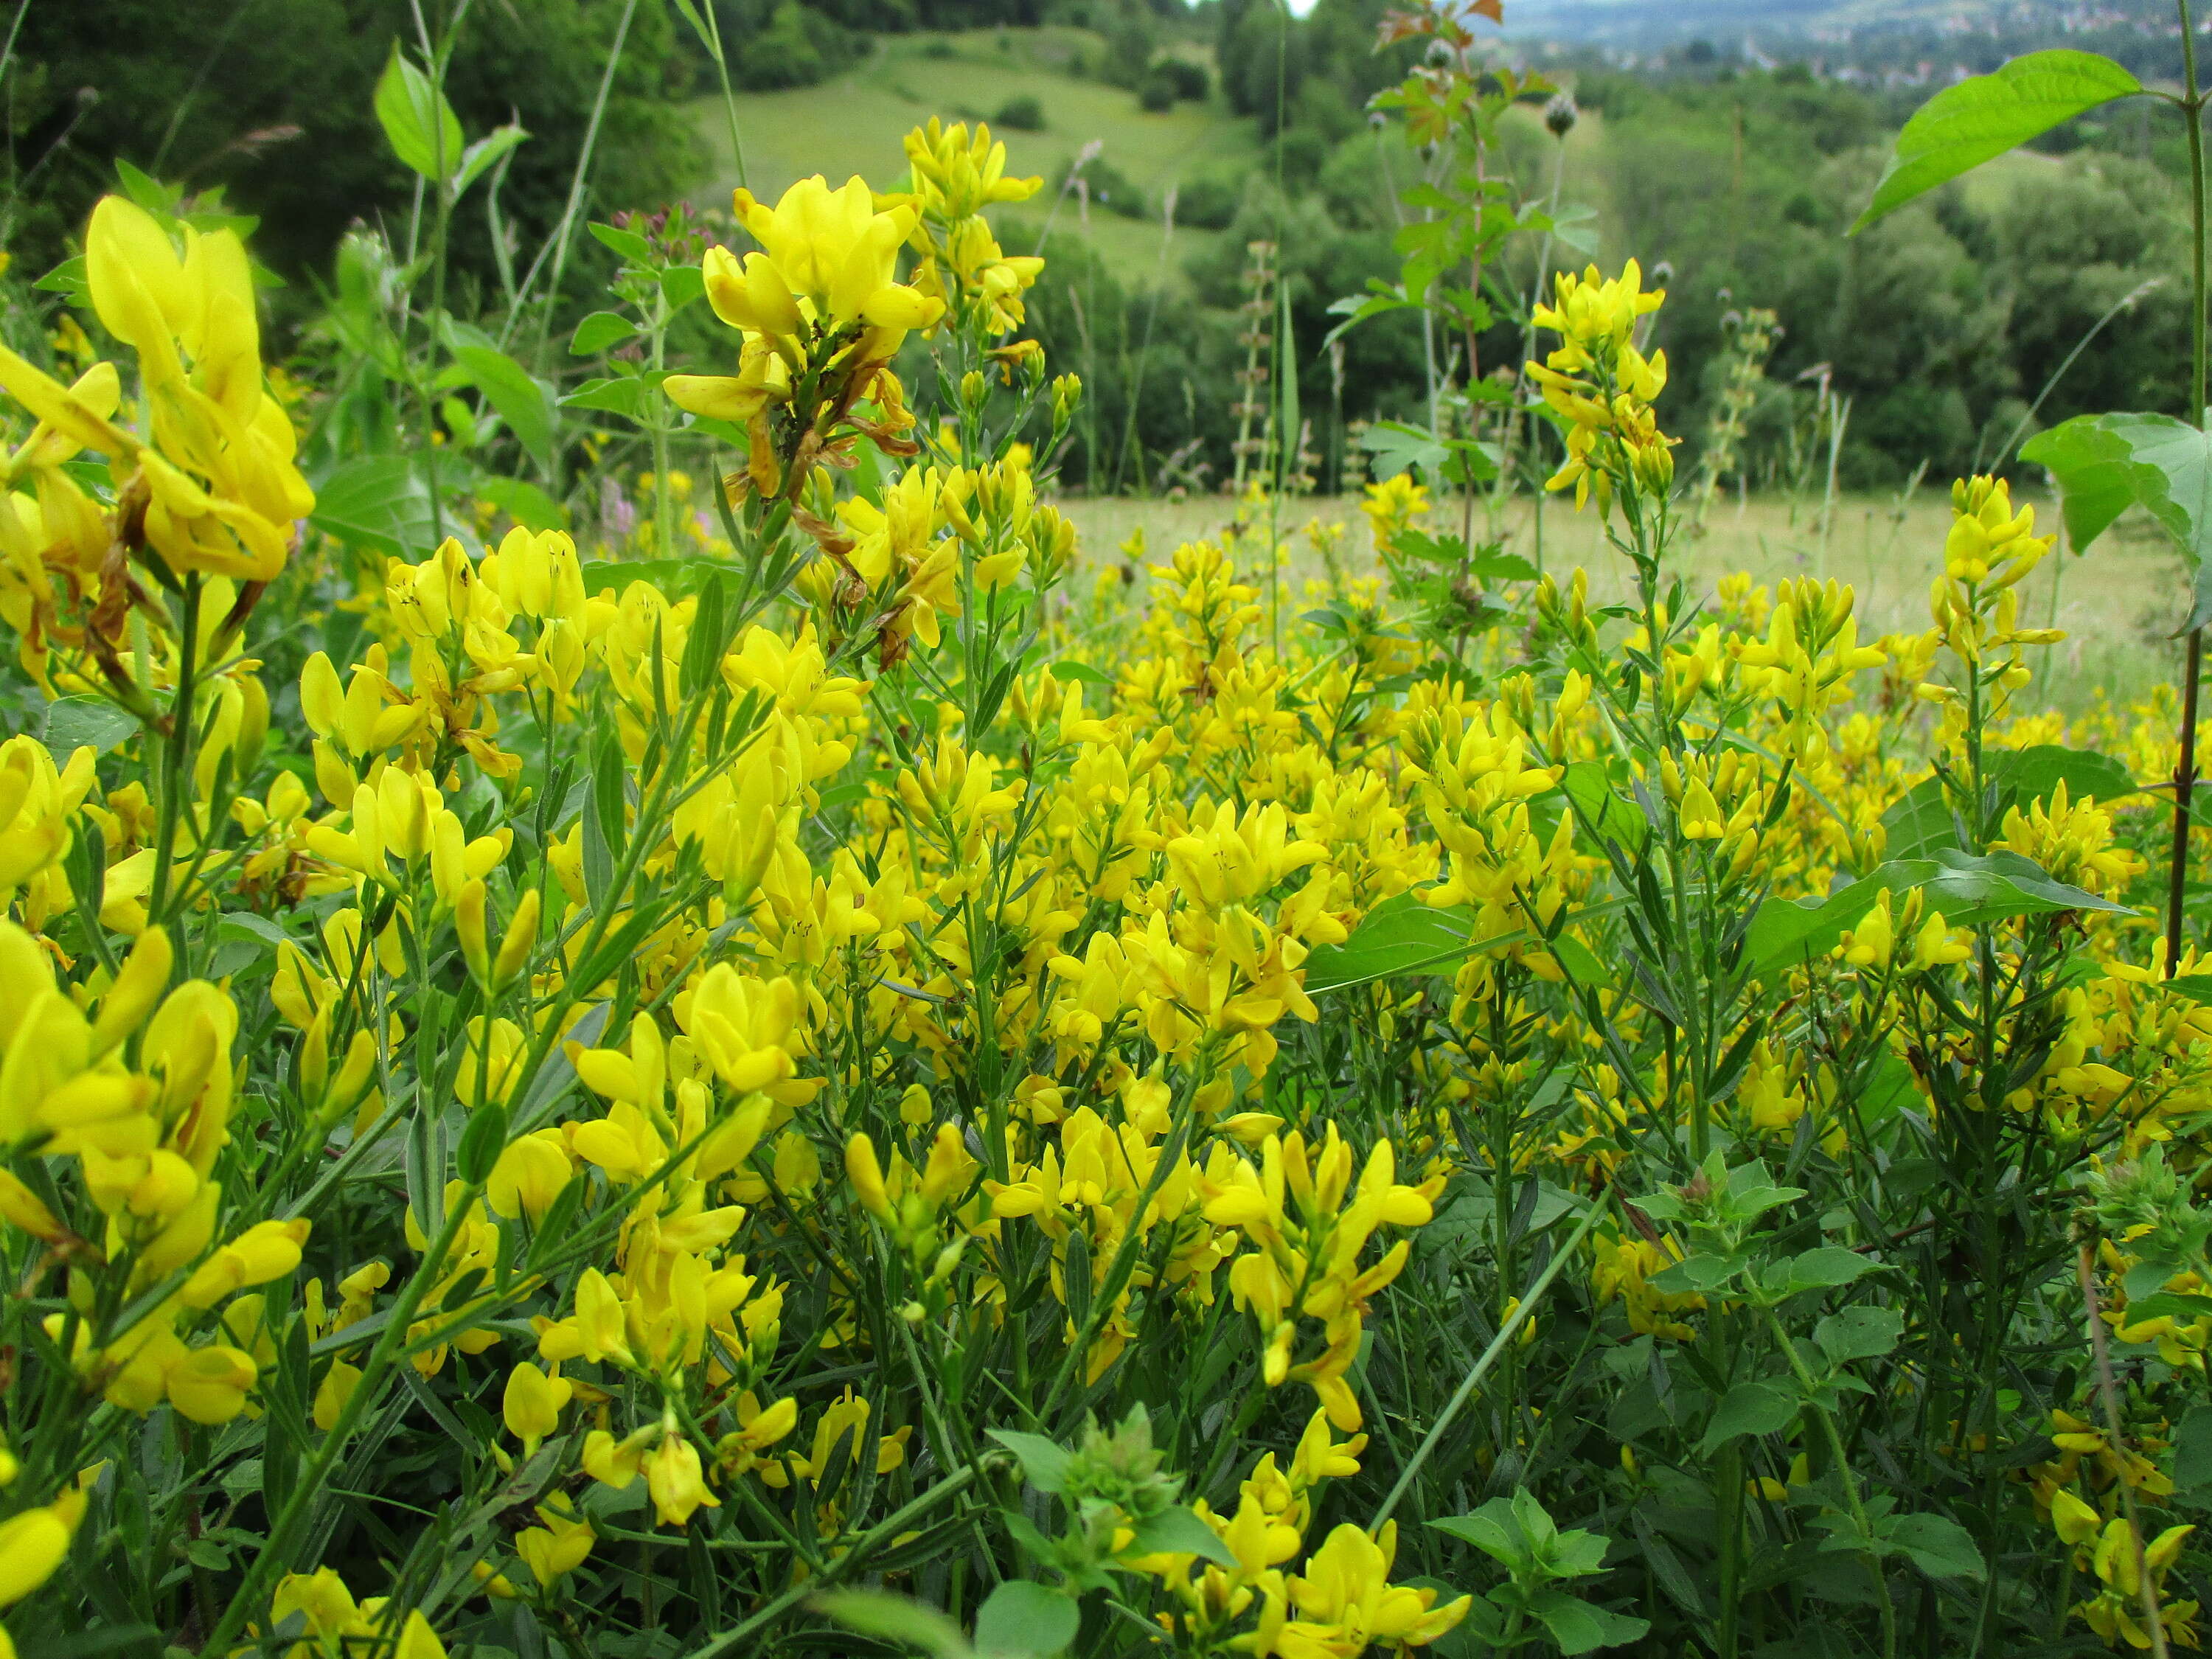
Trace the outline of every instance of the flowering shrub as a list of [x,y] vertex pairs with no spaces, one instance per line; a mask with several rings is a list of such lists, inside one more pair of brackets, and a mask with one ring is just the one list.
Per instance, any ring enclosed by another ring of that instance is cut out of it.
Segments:
[[[624,565],[551,530],[451,538],[369,568],[295,526],[312,501],[262,365],[241,243],[110,198],[86,234],[85,288],[113,351],[69,384],[0,354],[20,422],[0,509],[0,612],[51,716],[0,747],[0,1239],[15,1291],[0,1306],[0,1597],[20,1650],[317,1654],[1164,1651],[1322,1659],[1379,1651],[1959,1652],[2051,1641],[2194,1646],[2191,1515],[2208,1499],[2203,1116],[2212,1098],[2212,980],[2164,957],[2145,911],[2142,779],[2171,764],[2160,708],[2065,729],[2021,701],[2046,631],[2021,626],[2017,584],[2051,545],[2002,479],[1962,481],[1922,635],[1863,641],[1849,589],[1806,580],[1693,594],[1671,574],[1674,470],[1639,273],[1561,278],[1533,378],[1565,435],[1557,488],[1604,516],[1633,597],[1495,566],[1488,631],[1404,629],[1393,584],[1333,574],[1274,642],[1261,601],[1293,580],[1264,498],[1220,535],[1096,583],[1048,484],[1081,391],[1012,335],[1039,262],[1002,252],[982,210],[1028,193],[987,132],[930,126],[897,191],[803,180],[699,264],[734,371],[668,376],[667,399],[746,452],[716,494],[728,556]],[[1385,568],[1455,550],[1409,477],[1374,486],[1367,512]],[[890,360],[925,335],[944,407],[913,410]]]

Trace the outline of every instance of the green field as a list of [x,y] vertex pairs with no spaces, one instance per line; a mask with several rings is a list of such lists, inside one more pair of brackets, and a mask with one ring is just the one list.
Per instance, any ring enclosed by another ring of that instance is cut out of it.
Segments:
[[[1161,205],[1169,186],[1204,175],[1237,179],[1258,162],[1261,149],[1254,122],[1231,114],[1218,96],[1156,114],[1141,109],[1133,92],[1067,72],[1079,56],[1097,64],[1104,50],[1099,36],[1069,27],[884,36],[860,66],[818,87],[738,95],[745,179],[756,193],[770,197],[799,178],[819,171],[836,183],[856,173],[881,188],[904,168],[901,138],[933,115],[951,120],[989,119],[1014,96],[1036,95],[1046,108],[1043,131],[1002,131],[1014,172],[1053,179],[1086,143],[1100,143],[1100,156],[1144,192],[1148,215],[1141,220],[1121,217],[1093,202],[1087,213],[1072,191],[1054,216],[1052,189],[1001,215],[1010,252],[1032,252],[1050,217],[1052,236],[1084,235],[1117,270],[1136,276],[1163,267]],[[720,99],[697,100],[696,115],[712,160],[698,195],[718,204],[739,179]],[[1175,229],[1165,269],[1176,271],[1190,252],[1224,234],[1186,226]]]

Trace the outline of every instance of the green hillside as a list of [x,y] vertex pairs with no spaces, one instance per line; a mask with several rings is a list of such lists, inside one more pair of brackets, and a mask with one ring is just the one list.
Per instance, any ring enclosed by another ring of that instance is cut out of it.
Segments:
[[[1102,143],[1101,157],[1143,192],[1147,213],[1142,220],[1123,218],[1093,202],[1086,218],[1072,193],[1054,221],[1052,235],[1085,235],[1123,276],[1143,276],[1159,267],[1162,252],[1161,204],[1169,186],[1205,175],[1237,179],[1259,162],[1261,149],[1254,122],[1231,115],[1217,96],[1156,113],[1142,110],[1133,92],[1069,73],[1078,61],[1099,62],[1104,42],[1088,31],[1049,27],[885,36],[860,67],[819,86],[738,97],[748,179],[756,193],[771,196],[797,179],[818,170],[837,182],[856,172],[880,188],[904,168],[901,137],[933,114],[949,119],[991,118],[1010,99],[1032,95],[1043,106],[1046,125],[1040,132],[1001,129],[1014,170],[1055,180],[1062,167],[1091,140]],[[720,204],[738,179],[722,104],[718,97],[697,100],[695,115],[714,161],[696,194]],[[1028,252],[1044,228],[1054,193],[1049,187],[1031,202],[1004,213],[1009,251]],[[1222,234],[1184,225],[1175,230],[1170,269],[1200,244]]]

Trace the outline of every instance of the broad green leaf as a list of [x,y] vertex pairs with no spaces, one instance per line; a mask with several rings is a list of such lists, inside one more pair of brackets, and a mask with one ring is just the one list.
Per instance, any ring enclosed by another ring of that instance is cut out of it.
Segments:
[[2048,468],[2060,491],[2067,529],[2077,553],[2084,550],[2130,505],[2141,506],[2171,535],[2195,572],[2195,594],[2189,619],[2179,631],[2185,633],[2212,619],[2212,436],[2186,422],[2163,415],[2118,413],[2074,418],[2039,435],[2021,448],[2022,458]]
[[1985,1577],[1985,1564],[1971,1535],[1959,1523],[1943,1516],[1929,1514],[1912,1514],[1894,1518],[1879,1528],[1891,1550],[1903,1553],[1923,1572],[1934,1578],[1963,1577],[1978,1580]]
[[1317,945],[1308,960],[1306,988],[1310,996],[1402,975],[1439,970],[1480,950],[1529,939],[1526,929],[1481,940],[1470,936],[1475,915],[1470,907],[1430,908],[1413,894],[1406,892],[1376,905],[1342,944]]
[[669,267],[659,273],[659,282],[672,314],[684,309],[705,294],[704,272],[698,264],[681,264]]
[[413,465],[404,459],[387,457],[357,460],[338,469],[319,486],[309,523],[339,539],[391,556],[416,556],[430,548],[434,520],[429,492]]
[[499,126],[484,137],[467,145],[462,155],[453,187],[456,198],[465,192],[474,182],[532,135],[515,123]]
[[1899,135],[1896,150],[1868,207],[1851,228],[1853,234],[1913,198],[2101,105],[2145,90],[2135,76],[2119,64],[2095,54],[2056,49],[2016,58],[1993,73],[1968,79],[1935,95],[1914,114]]
[[542,465],[550,467],[553,441],[553,416],[545,389],[507,355],[487,347],[461,346],[454,349],[455,361],[500,415],[526,451]]
[[649,264],[651,258],[650,246],[643,237],[634,232],[603,222],[592,222],[586,226],[593,238],[634,264]]
[[1185,1554],[1195,1556],[1225,1567],[1235,1568],[1238,1562],[1217,1534],[1192,1510],[1176,1504],[1149,1517],[1135,1528],[1130,1548],[1133,1553]]
[[1525,1565],[1528,1553],[1509,1500],[1503,1497],[1490,1500],[1468,1515],[1431,1519],[1426,1525],[1474,1546],[1510,1568]]
[[46,708],[43,741],[58,762],[64,764],[77,747],[88,745],[103,752],[118,746],[138,731],[138,721],[131,714],[101,698],[82,696],[59,699]]
[[596,355],[636,336],[640,331],[636,323],[616,312],[600,311],[588,314],[577,326],[568,348],[569,354],[576,356]]
[[1429,433],[1402,422],[1378,422],[1370,426],[1358,441],[1374,457],[1373,471],[1379,480],[1413,470],[1422,471],[1433,483],[1450,454],[1449,449]]
[[1058,1493],[1062,1490],[1071,1453],[1046,1437],[1018,1431],[993,1429],[988,1435],[1017,1456],[1030,1485],[1047,1493]]
[[457,117],[422,71],[404,56],[396,43],[373,96],[375,113],[396,155],[409,167],[434,185],[453,179],[463,162],[465,136]]
[[1848,1285],[1877,1268],[1877,1265],[1856,1251],[1836,1246],[1821,1246],[1802,1253],[1775,1266],[1784,1270],[1784,1280],[1791,1294],[1806,1290],[1832,1288]]
[[[1995,810],[2000,814],[2016,805],[2049,799],[2063,781],[2075,803],[2089,798],[2106,803],[2141,793],[2132,775],[2124,763],[2103,753],[2040,744],[2014,751],[1993,751],[1986,760],[1987,774],[1996,793]],[[1882,814],[1886,851],[1892,860],[1932,857],[1939,849],[1957,848],[1957,831],[1942,779],[1932,775],[1916,783]]]
[[1076,1638],[1081,1620],[1076,1601],[1031,1580],[1007,1580],[998,1586],[978,1610],[975,1644],[982,1654],[1019,1659],[1046,1659],[1064,1650]]
[[597,410],[622,415],[633,421],[640,420],[653,387],[643,376],[622,376],[592,379],[558,401],[563,408]]
[[1893,1351],[1902,1336],[1904,1316],[1893,1308],[1856,1304],[1822,1318],[1814,1328],[1814,1340],[1832,1364],[1838,1364],[1858,1359],[1876,1358]]
[[473,493],[481,499],[490,502],[523,527],[537,532],[567,530],[569,518],[565,509],[542,488],[523,480],[484,477],[473,486]]
[[2187,1492],[2212,1483],[2212,1405],[2192,1406],[2183,1416],[2174,1435],[2171,1477],[2178,1488]]
[[1640,1640],[1650,1629],[1649,1620],[1620,1614],[1582,1601],[1560,1590],[1537,1591],[1530,1599],[1529,1607],[1565,1655],[1575,1656]]
[[1796,1419],[1801,1403],[1794,1392],[1772,1381],[1753,1380],[1737,1383],[1729,1390],[1713,1413],[1699,1447],[1699,1455],[1706,1455],[1739,1436],[1778,1433]]
[[937,1659],[970,1659],[973,1650],[960,1629],[939,1610],[904,1597],[876,1590],[845,1589],[825,1592],[812,1601],[814,1608],[839,1624],[862,1635],[921,1648]]

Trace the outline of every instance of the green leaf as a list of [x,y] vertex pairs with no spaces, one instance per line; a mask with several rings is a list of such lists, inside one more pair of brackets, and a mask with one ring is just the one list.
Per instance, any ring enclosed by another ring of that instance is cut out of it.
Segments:
[[1145,1520],[1134,1528],[1129,1553],[1174,1553],[1196,1556],[1225,1567],[1235,1568],[1238,1561],[1212,1529],[1190,1509],[1174,1505]]
[[616,312],[602,311],[589,313],[577,326],[568,349],[574,356],[593,356],[635,337],[641,331],[636,323]]
[[659,272],[659,282],[672,315],[703,296],[705,290],[703,270],[697,264],[672,265]]
[[593,378],[558,400],[562,408],[597,410],[621,415],[633,421],[641,420],[647,399],[653,389],[641,375]]
[[1470,907],[1430,908],[1413,893],[1402,893],[1376,906],[1342,944],[1316,945],[1307,963],[1307,992],[1311,995],[1409,974],[1439,970],[1477,951],[1529,939],[1526,929],[1478,941],[1470,936],[1475,914]]
[[88,695],[59,699],[46,708],[43,741],[58,762],[64,763],[77,747],[88,745],[102,751],[114,749],[137,732],[139,723],[134,716],[103,699]]
[[1039,1491],[1056,1494],[1064,1489],[1066,1471],[1072,1454],[1046,1437],[1018,1431],[993,1429],[988,1431],[989,1437],[1013,1453],[1020,1462],[1028,1481]]
[[587,224],[587,229],[595,239],[632,264],[644,265],[651,263],[651,252],[649,245],[643,237],[633,232],[602,222],[593,222]]
[[1778,1433],[1789,1425],[1797,1415],[1801,1404],[1795,1393],[1775,1382],[1751,1379],[1731,1387],[1713,1413],[1699,1446],[1699,1455],[1706,1455],[1740,1436]]
[[473,494],[504,512],[519,525],[536,532],[562,530],[568,528],[568,514],[544,489],[523,480],[486,477],[477,482],[473,488]]
[[1855,1251],[1836,1246],[1820,1246],[1776,1265],[1786,1268],[1786,1284],[1791,1295],[1806,1290],[1832,1288],[1850,1284],[1877,1268],[1877,1264]]
[[2142,506],[2172,538],[2195,572],[2195,598],[2189,619],[2178,632],[2185,633],[2212,618],[2212,564],[2204,556],[2212,540],[2212,437],[2187,422],[2159,414],[2117,413],[2075,417],[2034,438],[2021,449],[2022,459],[2047,467],[2059,489],[2068,532],[2077,552],[2084,551],[2129,505]]
[[1432,1519],[1426,1523],[1431,1528],[1472,1545],[1511,1569],[1527,1565],[1528,1553],[1509,1499],[1502,1497],[1490,1500],[1468,1515]]
[[1853,1360],[1876,1358],[1892,1352],[1902,1336],[1904,1318],[1895,1309],[1857,1304],[1822,1318],[1815,1327],[1813,1340],[1832,1364],[1840,1364]]
[[1054,678],[1065,684],[1073,682],[1111,688],[1116,684],[1112,677],[1097,667],[1071,660],[1063,660],[1052,665],[1048,672]]
[[1897,1517],[1881,1525],[1879,1530],[1892,1550],[1904,1553],[1921,1571],[1934,1578],[1963,1577],[1980,1580],[1985,1576],[1985,1564],[1971,1535],[1958,1523],[1943,1516],[1929,1514],[1913,1514]]
[[2177,1488],[2186,1491],[2212,1484],[2212,1405],[2193,1405],[2182,1418],[2174,1434],[2171,1476]]
[[404,57],[396,43],[374,94],[374,110],[395,153],[402,162],[433,184],[442,184],[455,177],[464,157],[465,137],[457,116],[422,70]]
[[504,1105],[494,1101],[478,1107],[471,1115],[457,1149],[454,1166],[462,1180],[474,1184],[487,1181],[507,1143],[507,1112]]
[[353,461],[336,471],[319,487],[309,522],[336,538],[391,556],[414,556],[430,550],[434,521],[429,492],[411,462],[402,458],[388,457]]
[[1433,482],[1451,453],[1429,432],[1402,422],[1380,422],[1370,425],[1358,441],[1374,456],[1373,471],[1379,480],[1413,470],[1421,471]]
[[1583,1601],[1559,1590],[1540,1590],[1532,1596],[1528,1606],[1565,1655],[1573,1656],[1640,1640],[1650,1629],[1649,1620],[1622,1615]]
[[1855,234],[1905,203],[2089,111],[2145,89],[2133,75],[2116,63],[2095,54],[2057,49],[2016,58],[1990,75],[1972,77],[1935,95],[1909,120],[1898,137],[1896,150],[1869,205],[1851,228]]
[[814,1609],[848,1628],[866,1636],[920,1648],[939,1659],[969,1659],[973,1650],[960,1629],[939,1610],[902,1596],[875,1590],[848,1589],[826,1592],[813,1600]]
[[507,124],[498,127],[484,137],[467,145],[463,153],[452,190],[456,198],[465,192],[473,183],[532,135],[517,124]]
[[507,355],[487,347],[461,346],[454,349],[453,358],[495,410],[526,451],[543,466],[551,466],[554,420],[545,389]]
[[1076,1638],[1080,1622],[1079,1608],[1073,1600],[1031,1580],[1010,1580],[1001,1583],[979,1608],[975,1629],[975,1645],[982,1654],[1009,1656],[1011,1659],[1042,1659],[1063,1651]]

